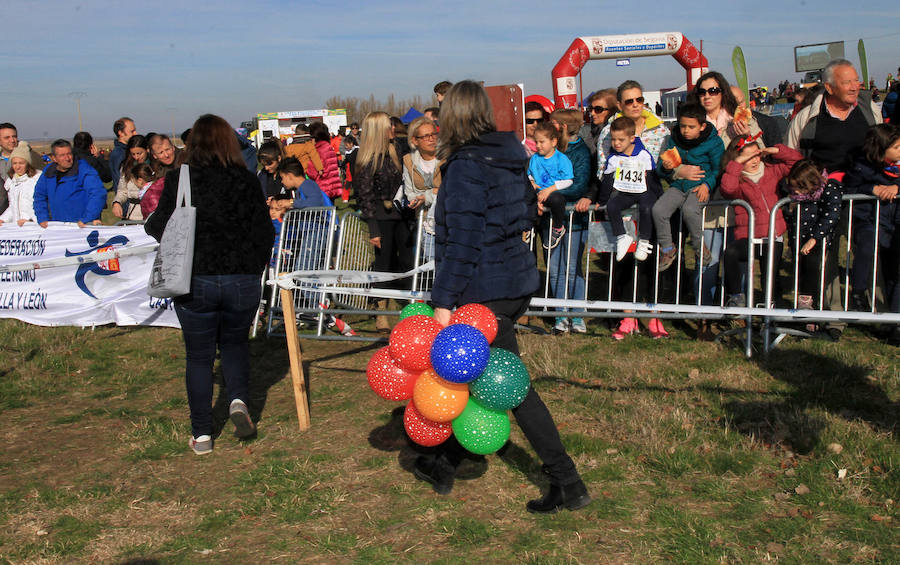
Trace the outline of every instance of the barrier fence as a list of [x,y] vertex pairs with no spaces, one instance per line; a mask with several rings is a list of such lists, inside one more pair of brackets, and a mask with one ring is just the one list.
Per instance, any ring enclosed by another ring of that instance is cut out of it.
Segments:
[[[780,326],[782,322],[805,324],[818,323],[900,324],[900,312],[875,312],[876,281],[880,278],[877,225],[869,289],[873,301],[866,311],[852,311],[849,303],[850,269],[854,259],[854,227],[852,219],[839,227],[826,255],[833,271],[843,262],[842,290],[835,290],[826,277],[825,258],[820,263],[815,309],[798,303],[802,273],[799,268],[798,226],[790,226],[784,234],[775,234],[777,213],[791,202],[785,197],[770,210],[768,237],[735,241],[732,209],[743,207],[753,227],[755,214],[749,204],[740,200],[707,202],[704,208],[704,240],[712,253],[708,264],[698,263],[694,241],[688,246],[680,218],[674,216],[673,229],[678,251],[674,265],[660,274],[656,249],[644,262],[636,262],[630,253],[620,264],[615,261],[615,241],[608,223],[595,218],[602,209],[590,210],[587,230],[576,229],[574,211],[570,205],[566,235],[559,246],[549,250],[538,248],[539,232],[529,240],[543,270],[542,293],[532,299],[527,316],[570,318],[621,318],[625,317],[704,320],[743,320],[743,326],[723,334],[743,333],[745,354],[751,356],[754,325],[758,325],[764,352],[776,345],[785,334],[812,335],[806,329]],[[386,314],[395,316],[406,301],[428,299],[434,272],[426,267],[434,251],[422,212],[414,223],[413,272],[393,277],[410,281],[402,288],[385,288],[384,281],[375,281],[370,269],[374,256],[366,225],[356,212],[345,212],[338,222],[333,208],[294,210],[286,216],[272,275],[296,270],[341,272],[340,277],[316,281],[316,272],[296,277],[295,305],[302,322],[315,331],[304,338],[374,340],[384,337],[327,334],[327,327],[341,327],[327,319],[340,321],[340,316]],[[776,246],[767,244],[779,240],[791,249],[790,298],[776,293],[782,275],[774,269]],[[730,246],[746,245],[747,260],[738,273],[727,273],[724,258]],[[277,324],[281,317],[278,293],[273,291],[269,300],[268,335],[281,334]],[[746,304],[729,303],[724,281],[732,276],[740,278]],[[851,218],[854,203],[877,200],[869,195],[846,195],[845,214]],[[401,304],[387,312],[375,310],[373,298],[393,298]],[[839,307],[825,302],[828,290],[844,295]],[[756,277],[755,260],[766,266],[765,276]],[[625,213],[627,230],[634,232],[634,222]],[[319,244],[305,243],[306,238],[315,238]],[[875,201],[876,215],[881,204]],[[765,299],[759,304],[756,295]]]

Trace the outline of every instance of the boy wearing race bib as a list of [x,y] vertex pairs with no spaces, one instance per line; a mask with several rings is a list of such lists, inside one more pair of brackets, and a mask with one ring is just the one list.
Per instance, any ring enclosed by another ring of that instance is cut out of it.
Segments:
[[634,240],[631,235],[627,234],[622,217],[622,211],[637,204],[639,212],[638,217],[638,230],[639,240],[634,254],[635,260],[644,261],[652,251],[653,247],[650,241],[653,229],[652,209],[658,197],[662,192],[661,185],[656,174],[654,160],[639,138],[635,136],[635,124],[632,119],[624,116],[616,119],[610,125],[611,149],[601,181],[603,191],[611,194],[607,207],[607,215],[616,239],[616,260],[621,262]]

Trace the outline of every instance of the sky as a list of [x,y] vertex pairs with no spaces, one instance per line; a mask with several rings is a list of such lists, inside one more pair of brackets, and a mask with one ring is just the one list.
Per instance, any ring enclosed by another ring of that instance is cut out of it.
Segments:
[[[900,67],[900,11],[892,1],[785,0],[779,2],[699,2],[643,0],[639,2],[464,0],[450,2],[416,1],[218,1],[147,2],[94,0],[57,1],[3,0],[5,19],[0,57],[0,121],[17,125],[20,139],[69,138],[79,129],[75,93],[79,93],[83,128],[99,138],[112,136],[112,121],[121,116],[133,117],[139,131],[182,132],[202,113],[219,113],[235,126],[260,112],[319,109],[330,96],[429,97],[435,82],[470,78],[490,84],[524,83],[526,93],[552,97],[551,70],[575,37],[636,33],[678,31],[703,50],[713,69],[734,80],[730,54],[736,44],[743,48],[751,84],[774,85],[783,79],[800,80],[801,74],[794,72],[793,45],[845,40],[847,58],[858,64],[857,40],[865,39],[870,75],[883,87],[886,75]],[[633,58],[630,67],[617,68],[613,61],[591,61],[583,68],[584,91],[616,86],[627,78],[640,81],[647,90],[680,86],[686,73],[670,56]]]

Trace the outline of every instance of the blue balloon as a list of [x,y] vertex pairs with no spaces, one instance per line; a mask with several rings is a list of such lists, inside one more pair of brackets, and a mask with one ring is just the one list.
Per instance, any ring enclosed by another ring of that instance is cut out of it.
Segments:
[[453,324],[440,331],[434,341],[431,350],[430,356],[432,365],[436,373],[445,380],[456,383],[467,383],[478,378],[486,367],[490,356],[490,348],[487,340],[482,332],[474,327],[466,324]]

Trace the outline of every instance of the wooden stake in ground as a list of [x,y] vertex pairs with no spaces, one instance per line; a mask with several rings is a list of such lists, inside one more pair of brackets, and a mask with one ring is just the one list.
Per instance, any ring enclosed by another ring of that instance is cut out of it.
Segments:
[[302,355],[299,342],[293,299],[293,291],[281,287],[280,292],[290,363],[290,370],[294,393],[300,431],[309,430],[310,422],[305,378],[302,366]]

